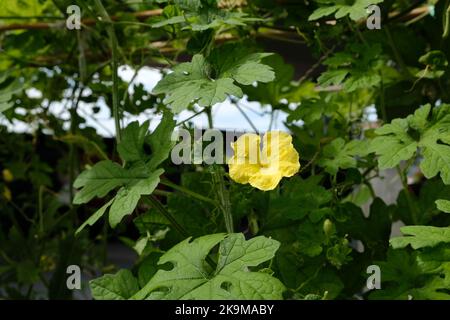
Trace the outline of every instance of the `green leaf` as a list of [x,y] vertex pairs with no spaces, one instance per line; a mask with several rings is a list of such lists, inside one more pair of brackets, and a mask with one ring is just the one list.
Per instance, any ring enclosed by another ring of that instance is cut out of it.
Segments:
[[152,252],[147,256],[145,257],[139,265],[138,272],[138,279],[140,287],[141,287],[145,286],[156,273],[158,271],[157,264],[158,261],[162,255],[162,253],[160,252]]
[[315,10],[308,18],[309,21],[312,21],[320,19],[320,18],[328,16],[336,12],[339,8],[338,6],[331,6],[327,7],[321,7]]
[[271,55],[271,53],[254,53],[247,48],[240,46],[237,44],[227,44],[211,52],[210,58],[209,58],[219,77],[230,78],[243,85],[250,85],[256,82],[269,82],[275,79],[275,74],[271,67],[261,62],[262,59]]
[[366,142],[361,140],[353,140],[347,143],[345,141],[343,138],[335,138],[330,144],[326,145],[323,149],[323,155],[318,162],[319,165],[325,167],[325,171],[333,175],[337,174],[339,169],[346,169],[356,167],[357,163],[356,159],[354,157],[357,155],[364,155],[368,152],[364,149],[366,149]]
[[309,100],[302,101],[300,105],[294,110],[290,113],[287,119],[289,123],[290,122],[301,120],[309,124],[322,118],[323,115],[329,115],[337,109],[337,105],[323,100],[311,99],[307,99]]
[[88,225],[92,226],[94,224],[103,216],[106,211],[110,206],[113,203],[114,199],[112,199],[104,205],[93,214],[76,230],[75,234],[77,234],[80,232]]
[[245,26],[249,23],[253,22],[262,21],[262,19],[251,17],[246,13],[219,10],[215,9],[213,10],[209,9],[198,12],[178,16],[174,16],[156,23],[152,24],[152,28],[160,28],[169,25],[173,25],[183,23],[187,24],[183,28],[183,30],[204,31],[210,29],[218,29],[222,27]]
[[175,0],[174,3],[179,6],[181,10],[196,11],[198,10],[203,6],[202,1],[202,0]]
[[105,160],[98,163],[88,170],[83,172],[75,181],[74,186],[82,189],[77,193],[74,199],[74,204],[79,204],[87,202],[96,197],[103,197],[112,190],[120,186],[122,186],[115,196],[112,203],[110,202],[95,213],[76,231],[81,231],[87,224],[92,225],[103,215],[110,204],[109,217],[110,224],[113,228],[121,221],[123,217],[133,212],[141,196],[151,194],[159,183],[159,176],[165,171],[161,169],[156,170],[148,174],[148,168],[141,162],[129,169],[125,169],[109,160]]
[[313,21],[323,17],[328,16],[335,13],[335,19],[340,19],[348,15],[352,21],[357,21],[368,16],[368,13],[366,9],[369,5],[371,5],[383,2],[383,0],[356,0],[351,4],[343,4],[342,5],[343,1],[336,0],[331,2],[336,4],[326,7],[321,7],[317,9],[309,16],[308,20]]
[[118,144],[117,149],[119,154],[124,161],[133,161],[144,160],[145,156],[143,147],[148,130],[149,126],[149,121],[147,120],[140,126],[138,121],[131,122],[123,131],[122,141]]
[[82,172],[77,178],[74,183],[74,188],[82,188],[75,196],[73,203],[76,204],[80,204],[88,202],[95,197],[103,198],[103,197],[112,190],[120,186],[138,181],[147,178],[148,174],[144,171],[141,171],[142,167],[138,167],[128,170],[121,167],[120,165],[109,160],[105,160],[97,163],[91,168]]
[[387,262],[374,262],[379,265],[382,272],[381,280],[382,282],[382,290],[373,290],[369,297],[372,299],[400,299],[405,300],[409,299],[420,300],[428,299],[433,300],[446,300],[450,299],[448,292],[450,288],[450,250],[448,245],[441,246],[434,248],[429,248],[409,253],[405,250],[388,250]]
[[159,177],[165,171],[162,169],[158,169],[151,174],[146,178],[138,181],[128,186],[124,187],[120,189],[115,197],[114,201],[111,206],[109,213],[109,221],[112,228],[115,228],[120,221],[127,215],[131,214],[134,210],[138,203],[142,195],[150,195],[158,185],[160,181]]
[[300,252],[310,257],[314,257],[319,255],[323,250],[325,235],[322,229],[321,224],[314,224],[308,221],[299,225],[297,237],[298,241],[297,247]]
[[376,130],[377,137],[371,142],[370,150],[375,152],[379,156],[378,161],[380,169],[390,168],[394,167],[400,163],[400,161],[410,159],[415,154],[417,147],[417,143],[408,133],[408,124],[406,119],[395,119],[389,124],[387,124]]
[[438,209],[441,211],[448,213],[450,213],[450,201],[448,200],[447,200],[440,199],[435,201],[436,204]]
[[14,106],[14,103],[10,102],[0,102],[0,113],[8,110]]
[[158,28],[170,25],[183,24],[182,30],[203,31],[210,29],[214,29],[218,30],[223,29],[227,29],[231,27],[244,26],[248,23],[259,21],[262,21],[263,19],[253,17],[249,17],[248,13],[240,11],[228,10],[219,9],[215,0],[208,3],[199,1],[181,1],[179,0],[174,2],[176,6],[168,5],[164,8],[163,15],[168,17],[151,25],[153,26],[151,27]]
[[151,25],[154,28],[160,28],[169,25],[177,24],[181,23],[186,22],[185,16],[174,16],[167,19],[165,19]]
[[[127,162],[140,161],[146,161],[150,158],[148,165],[148,170],[151,171],[157,168],[169,155],[171,149],[176,141],[172,141],[171,136],[176,124],[172,113],[167,111],[163,115],[161,122],[154,131],[149,135],[148,133],[149,121],[146,121],[141,125],[136,121],[129,124],[124,130],[122,140],[118,147],[118,151],[122,159]],[[144,148],[145,143],[149,145],[151,150],[151,157],[146,154]]]
[[349,202],[341,204],[335,212],[344,218],[336,222],[336,227],[339,232],[343,234],[348,234],[351,238],[361,240],[365,249],[365,253],[369,254],[373,257],[383,258],[388,247],[392,224],[390,213],[394,206],[389,207],[379,198],[375,198],[370,206],[370,214],[367,218],[361,209],[361,208]]
[[350,92],[354,91],[358,89],[363,89],[367,88],[374,87],[380,83],[381,79],[381,78],[377,73],[359,72],[355,71],[351,73],[351,77],[346,81],[344,85],[344,89],[346,92]]
[[225,45],[214,50],[208,60],[202,55],[198,54],[193,57],[191,62],[182,63],[174,67],[173,72],[168,74],[158,83],[153,92],[156,94],[166,94],[166,102],[176,114],[187,108],[190,104],[195,103],[202,107],[208,107],[225,100],[228,95],[239,97],[243,95],[241,88],[236,83],[244,85],[249,85],[255,82],[268,82],[274,80],[274,73],[270,67],[261,63],[261,59],[268,55],[263,53],[251,53],[244,47],[236,45]]
[[356,90],[365,90],[368,88],[377,86],[381,81],[380,73],[385,67],[383,63],[384,59],[381,46],[378,44],[370,44],[366,46],[355,43],[351,43],[342,51],[334,54],[326,59],[323,64],[328,66],[328,70],[321,74],[317,81],[320,85],[324,87],[332,85],[341,85],[345,92],[352,92]]
[[152,153],[151,158],[148,164],[149,170],[153,170],[157,168],[161,163],[167,159],[169,155],[171,150],[176,142],[172,140],[172,134],[176,124],[176,122],[173,118],[173,114],[170,112],[165,112],[162,119],[160,123],[153,133],[149,136],[148,136],[146,140],[150,146]]
[[[244,92],[248,97],[248,101],[257,101],[263,104],[279,105],[281,98],[286,97],[286,89],[291,88],[290,82],[292,81],[294,70],[292,66],[284,62],[282,57],[277,54],[273,54],[262,61],[272,68],[275,73],[275,77],[274,81],[267,83],[260,83],[257,87],[251,86],[247,86],[244,88]],[[302,93],[306,90],[302,87]],[[312,84],[307,82],[306,82],[303,84]],[[292,100],[288,98],[288,100]]]
[[435,176],[440,172],[440,175],[445,184],[450,184],[450,145],[442,145],[438,143],[438,136],[436,136],[436,140],[428,144],[424,142],[419,145],[423,147],[423,153],[424,158],[420,165],[420,167],[425,177],[429,179]]
[[421,78],[433,79],[442,77],[445,74],[448,64],[447,58],[443,52],[438,50],[432,50],[423,55],[419,58],[419,62],[427,66],[421,70],[416,73],[416,77]]
[[284,193],[272,198],[268,212],[266,224],[274,227],[279,224],[286,224],[284,223],[291,224],[291,220],[299,220],[309,214],[312,215],[319,215],[324,212],[318,212],[321,208],[332,200],[332,195],[331,191],[324,188],[320,183],[322,176],[316,175],[304,180],[300,178],[286,182]]
[[13,95],[19,93],[23,88],[23,84],[17,79],[13,81],[8,81],[9,75],[8,73],[4,72],[0,74],[0,113],[6,111],[14,106],[14,102],[12,101]]
[[450,243],[450,227],[419,226],[406,226],[401,228],[402,233],[408,236],[400,237],[391,239],[390,242],[393,248],[403,248],[409,245],[414,249],[417,249],[425,247],[432,247],[436,246],[441,243]]
[[97,300],[123,300],[128,299],[139,290],[138,280],[135,278],[129,270],[123,269],[114,274],[107,274],[99,278],[90,281],[90,286],[93,298]]
[[233,79],[228,78],[220,79],[213,81],[209,79],[208,72],[209,66],[202,55],[196,54],[190,63],[182,63],[174,68],[174,72],[167,75],[159,82],[153,91],[156,94],[166,93],[166,97],[165,101],[176,114],[187,108],[190,104],[195,102],[203,107],[210,106],[225,100],[228,95],[233,95],[239,97],[243,96],[241,89],[233,84]]
[[[394,215],[393,220],[400,220],[407,225],[424,225],[431,224],[441,212],[436,207],[436,200],[440,199],[445,200],[450,200],[450,185],[446,185],[439,179],[434,179],[423,182],[420,189],[419,194],[415,194],[408,191],[408,195],[403,189],[399,194],[397,198],[395,211],[393,213]],[[414,218],[410,210],[411,201],[412,205],[417,208]]]
[[320,85],[324,87],[332,85],[338,85],[342,83],[346,77],[348,75],[349,71],[345,69],[338,69],[336,70],[329,70],[322,73],[317,80]]
[[419,62],[423,64],[427,65],[433,68],[434,69],[444,69],[448,66],[448,62],[446,57],[444,53],[442,51],[438,50],[432,50],[423,55],[419,58]]
[[247,13],[242,12],[238,12],[218,10],[208,10],[207,12],[200,14],[194,15],[195,20],[190,23],[185,29],[189,29],[190,28],[194,31],[202,31],[210,29],[228,28],[232,27],[241,26],[246,26],[248,23],[262,21],[264,20],[259,18],[254,17],[250,17]]
[[[279,246],[277,241],[261,236],[246,241],[243,234],[231,234],[227,236],[223,234],[216,234],[201,237],[191,241],[191,237],[173,247],[160,258],[159,265],[171,263],[173,268],[169,270],[159,270],[155,275],[133,298],[138,299],[265,299],[281,299],[284,287],[280,281],[265,272],[254,272],[247,270],[273,258]],[[216,246],[220,241],[217,266],[212,274],[204,260],[212,248]]]
[[381,169],[393,167],[397,165],[403,160],[407,160],[413,157],[419,147],[422,152],[423,158],[420,167],[424,175],[429,179],[435,176],[440,172],[440,175],[445,184],[450,184],[450,105],[442,105],[431,110],[431,105],[427,105],[416,110],[414,114],[409,116],[405,119],[395,119],[390,123],[376,130],[377,137],[371,142],[370,151],[375,152],[379,157],[379,166]]

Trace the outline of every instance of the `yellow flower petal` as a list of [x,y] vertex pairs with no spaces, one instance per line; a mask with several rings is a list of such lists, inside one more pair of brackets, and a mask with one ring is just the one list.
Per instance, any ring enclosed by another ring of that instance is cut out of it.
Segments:
[[257,163],[258,161],[260,150],[260,145],[261,139],[259,135],[251,133],[247,133],[240,136],[235,142],[231,144],[233,150],[236,155],[241,158],[250,158],[251,162],[249,163]]
[[265,134],[263,138],[263,144],[262,155],[268,158],[277,157],[281,150],[287,147],[292,147],[292,137],[288,133],[280,131],[270,131]]
[[234,151],[234,156],[230,158],[228,162],[229,168],[229,173],[231,178],[236,182],[246,184],[249,180],[252,175],[256,173],[259,169],[259,163],[258,165],[259,158],[260,140],[260,136],[256,134],[248,133],[240,136],[237,141],[231,144],[232,148]]
[[260,170],[260,168],[258,164],[234,164],[229,162],[229,174],[231,178],[232,179],[237,182],[240,183],[244,184],[248,183],[250,178]]
[[282,177],[278,170],[277,170],[272,167],[267,168],[261,168],[257,173],[252,176],[249,180],[250,185],[263,191],[267,191],[275,189],[279,183]]
[[267,132],[263,139],[264,145],[261,155],[261,163],[266,166],[276,166],[280,173],[284,177],[289,177],[297,173],[300,167],[299,156],[292,143],[292,137],[287,133],[279,131]]
[[291,147],[288,147],[282,150],[280,154],[279,168],[280,172],[283,177],[290,177],[297,173],[298,172],[300,168],[299,155],[293,146],[291,144]]

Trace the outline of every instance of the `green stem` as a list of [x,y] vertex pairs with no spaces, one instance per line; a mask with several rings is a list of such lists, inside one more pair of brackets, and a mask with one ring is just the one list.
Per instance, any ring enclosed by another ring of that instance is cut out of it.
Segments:
[[208,125],[211,130],[213,127],[213,122],[212,111],[212,107],[207,107],[205,111],[207,115],[208,121]]
[[274,118],[274,111],[272,107],[272,112],[270,114],[270,120],[269,124],[268,131],[271,131],[272,129]]
[[184,120],[183,120],[176,124],[177,127],[184,124],[185,123],[199,115],[204,112],[205,112],[205,109],[202,109],[202,110],[195,113],[189,117]]
[[102,250],[101,259],[102,263],[102,267],[106,266],[107,262],[107,255],[108,249],[107,251],[108,243],[108,230],[109,224],[108,219],[104,219],[102,229],[101,242]]
[[173,193],[168,191],[157,189],[156,188],[153,192],[153,194],[160,196],[168,197],[169,196]]
[[[72,202],[74,195],[74,189],[73,184],[75,177],[75,148],[73,144],[70,144],[69,149],[69,189],[70,205],[72,208]],[[72,105],[70,109],[71,120],[70,121],[70,133],[73,135],[77,126],[76,118],[78,102],[81,97],[81,91],[77,100]],[[72,94],[72,101],[74,101],[76,93],[80,86],[79,80],[75,85]]]
[[353,29],[352,22],[349,18],[346,18],[346,21],[349,27],[352,32],[357,34],[357,35],[360,39],[363,44],[367,47],[368,47],[368,44],[363,35],[359,29],[357,25],[355,29],[354,27]]
[[319,145],[319,150],[315,152],[315,153],[308,163],[299,170],[298,174],[300,174],[304,172],[308,167],[312,165],[319,155],[320,153],[320,147]]
[[[216,165],[213,165],[212,170],[212,179],[217,198],[219,203],[219,207],[223,214],[224,218],[226,229],[229,234],[234,232],[232,215],[231,210],[231,205],[228,191],[225,185],[224,178],[222,173]],[[207,108],[206,110],[208,118],[209,127],[213,129],[212,108]]]
[[294,292],[296,292],[300,291],[303,287],[309,283],[314,279],[316,278],[322,268],[323,267],[319,267],[314,273],[313,275],[308,278],[303,282],[300,285],[300,286],[295,289]]
[[130,88],[134,81],[137,77],[140,69],[147,63],[149,58],[146,58],[142,60],[140,64],[136,69],[135,67],[134,73],[128,84],[121,101],[123,105],[126,101],[128,97],[129,91]]
[[44,188],[41,184],[41,186],[39,186],[38,197],[38,205],[39,223],[39,231],[41,238],[44,234],[44,230],[43,211],[43,194]]
[[376,194],[374,190],[372,185],[371,185],[370,181],[366,180],[364,180],[364,183],[367,187],[373,199],[377,198],[376,197]]
[[11,265],[15,265],[17,263],[11,259],[1,248],[0,250],[0,255],[7,263]]
[[411,75],[404,62],[396,46],[389,29],[388,26],[384,26],[383,28],[386,34],[387,39],[390,46],[392,50],[396,60],[401,69],[403,74],[407,77],[411,77]]
[[116,135],[116,142],[120,144],[121,138],[120,118],[119,111],[118,84],[118,47],[117,40],[112,22],[108,14],[101,1],[102,0],[95,0],[95,3],[99,12],[100,16],[107,22],[106,26],[106,30],[108,34],[109,39],[112,52],[112,73],[113,89],[112,93],[113,115],[115,125]]
[[[218,205],[219,209],[222,211],[227,232],[232,233],[234,232],[232,215],[231,210],[231,205],[227,188],[226,188],[223,175],[218,166],[213,165],[212,170],[212,180],[218,201],[218,203],[214,202],[215,205]],[[212,107],[208,107],[205,111],[207,115],[209,128],[212,130],[213,126]]]
[[410,211],[413,224],[416,225],[418,224],[418,218],[417,211],[410,193],[407,181],[407,178],[400,166],[397,166],[396,168],[400,178],[405,194],[408,205]]
[[231,203],[229,197],[229,193],[226,187],[223,175],[221,171],[216,165],[213,165],[212,172],[212,179],[214,187],[219,203],[219,209],[221,210],[224,217],[225,226],[228,233],[233,233],[234,231],[233,223],[233,219],[231,211]]
[[216,206],[218,205],[217,202],[207,197],[192,191],[182,186],[180,186],[167,180],[161,180],[160,183],[173,189],[181,192],[201,201],[207,202],[212,204]]
[[256,133],[258,133],[258,130],[246,113],[245,113],[239,105],[238,101],[235,101],[234,105],[236,106],[236,107],[240,112],[246,120],[250,125],[255,132]]
[[380,100],[380,105],[382,117],[384,123],[387,123],[387,115],[385,101],[385,89],[384,85],[383,76],[382,72],[380,72],[380,79],[381,77],[380,86],[381,93]]
[[151,195],[147,197],[144,197],[144,200],[150,205],[162,214],[170,223],[173,227],[181,236],[185,238],[189,237],[189,233],[180,225],[172,215],[161,203],[155,196]]
[[[151,195],[143,199],[150,205],[157,210],[170,222],[173,227],[182,237],[187,238],[189,237],[189,233],[179,224],[173,216],[161,203],[154,195]],[[206,256],[205,261],[214,269],[216,264],[214,262],[210,256]]]
[[450,1],[448,0],[447,0],[445,6],[445,11],[443,14],[443,32],[442,37],[443,39],[447,38],[450,32]]
[[90,141],[90,145],[92,145],[96,150],[101,158],[104,160],[108,160],[109,159],[105,152],[102,150],[98,144],[92,141]]

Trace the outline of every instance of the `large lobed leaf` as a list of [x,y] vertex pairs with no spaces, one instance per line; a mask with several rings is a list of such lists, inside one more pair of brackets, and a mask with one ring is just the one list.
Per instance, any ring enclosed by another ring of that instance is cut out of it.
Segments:
[[406,226],[401,228],[402,233],[408,236],[403,237],[399,237],[391,239],[390,242],[393,248],[401,248],[405,247],[409,245],[414,249],[419,249],[425,247],[433,247],[439,244],[444,243],[450,243],[450,227],[419,226]]
[[409,253],[405,250],[389,250],[386,262],[376,262],[380,267],[382,271],[381,280],[382,281],[381,290],[373,290],[369,296],[372,299],[387,299],[391,300],[396,299],[407,300],[411,299],[418,300],[430,299],[431,300],[446,300],[450,299],[449,291],[450,289],[450,251],[448,246],[440,246],[433,248],[427,248]]
[[[132,299],[281,299],[284,286],[279,280],[264,272],[251,272],[248,267],[255,267],[273,258],[279,246],[279,242],[262,236],[246,241],[243,234],[231,234],[227,236],[223,234],[215,234],[198,238],[194,240],[187,239],[173,247],[160,258],[159,263],[161,265],[170,263],[174,267],[170,270],[159,270],[145,286],[135,295]],[[217,266],[213,273],[205,260],[209,253],[220,242]]]
[[357,165],[357,161],[354,156],[363,156],[367,153],[366,149],[366,142],[362,140],[353,140],[346,143],[343,138],[336,138],[329,144],[324,147],[322,156],[318,162],[319,165],[325,167],[325,171],[333,175],[336,175],[339,169],[346,169],[358,166]]
[[154,89],[153,93],[166,95],[166,102],[176,114],[187,108],[190,104],[195,103],[202,107],[208,107],[225,100],[229,95],[239,97],[243,96],[242,90],[238,85],[249,85],[255,82],[271,82],[274,78],[274,73],[270,67],[262,63],[261,60],[270,54],[264,53],[252,53],[244,47],[236,45],[225,45],[214,50],[208,58],[200,54],[194,55],[191,62],[182,63],[174,67],[173,72],[168,74],[160,81]]
[[395,119],[390,123],[376,130],[377,137],[371,142],[370,150],[379,156],[379,167],[382,169],[394,167],[404,160],[412,159],[419,147],[423,157],[420,167],[423,173],[428,179],[436,176],[439,172],[442,179],[445,184],[450,184],[450,105],[442,105],[432,109],[430,105],[426,105],[416,110],[414,114],[409,116],[405,119]]

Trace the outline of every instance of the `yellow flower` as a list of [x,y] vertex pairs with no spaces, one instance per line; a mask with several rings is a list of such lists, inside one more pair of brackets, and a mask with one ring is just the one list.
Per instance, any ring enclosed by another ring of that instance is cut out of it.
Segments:
[[236,142],[231,145],[234,151],[234,155],[228,160],[230,178],[239,183],[245,184],[249,183],[254,187],[264,191],[273,190],[279,183],[283,177],[290,177],[297,173],[300,167],[299,156],[292,143],[292,138],[289,134],[279,131],[270,131],[263,136],[263,149],[260,148],[261,140],[259,135],[250,133],[240,136]]
[[3,180],[6,182],[12,182],[14,178],[10,170],[8,169],[3,169],[2,172]]
[[12,197],[12,195],[10,189],[8,187],[4,186],[3,192],[2,194],[4,198],[5,198],[7,202],[11,201]]

